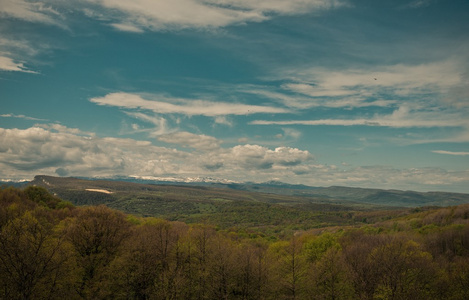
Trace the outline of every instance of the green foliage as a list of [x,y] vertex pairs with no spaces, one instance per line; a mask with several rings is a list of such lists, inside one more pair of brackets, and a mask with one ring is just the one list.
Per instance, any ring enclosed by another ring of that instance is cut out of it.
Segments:
[[[11,212],[0,228],[0,283],[0,299],[56,299],[61,298],[75,288],[74,279],[77,269],[73,255],[73,250],[64,238],[64,234],[49,211],[45,211],[41,206],[21,208],[21,203],[12,203],[6,208]],[[2,196],[12,193],[10,191],[3,191]],[[9,197],[2,197],[1,205],[6,204],[2,201]],[[72,294],[71,299],[76,298]]]
[[68,201],[64,201],[57,197],[50,194],[48,190],[42,187],[36,186],[29,186],[24,189],[24,193],[28,199],[33,201],[45,207],[53,209],[58,209],[69,208],[73,207],[72,203]]
[[[203,213],[214,209],[226,214],[225,225],[217,227],[209,225],[216,217],[197,224],[190,224],[153,217],[140,217],[127,215],[102,205],[77,208],[60,208],[61,201],[40,189],[30,189],[26,192],[18,189],[6,188],[0,190],[0,299],[266,299],[469,299],[469,225],[466,206],[414,211],[387,218],[380,212],[379,223],[360,226],[329,227],[307,231],[292,229],[293,222],[307,223],[308,213],[294,215],[298,212],[293,206],[286,210],[278,204],[244,201],[239,202],[214,200],[211,204],[195,202],[202,221]],[[256,231],[264,220],[274,220],[281,231],[267,235]],[[227,226],[238,221],[250,225],[243,228]],[[265,209],[263,216],[256,217],[261,209]],[[291,218],[287,222],[280,218]]]
[[309,240],[304,244],[304,250],[309,260],[313,262],[321,259],[325,253],[329,251],[332,247],[333,248],[340,251],[341,247],[338,241],[338,234],[325,233],[319,236],[315,236]]

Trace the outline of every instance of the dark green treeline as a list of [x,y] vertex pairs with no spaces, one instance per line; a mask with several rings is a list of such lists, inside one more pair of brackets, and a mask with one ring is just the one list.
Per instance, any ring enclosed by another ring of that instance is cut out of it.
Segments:
[[220,231],[206,225],[193,225],[150,218],[136,218],[102,206],[78,208],[51,195],[43,188],[29,187],[24,190],[6,188],[0,189],[0,299],[415,299],[469,299],[469,205],[426,211],[381,223],[359,228],[343,227],[314,232],[297,233],[285,239],[269,240],[254,234],[249,235],[233,231]]

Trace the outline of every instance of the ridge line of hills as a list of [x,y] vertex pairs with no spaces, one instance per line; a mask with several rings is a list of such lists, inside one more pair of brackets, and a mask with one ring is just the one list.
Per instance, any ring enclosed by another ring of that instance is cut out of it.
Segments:
[[304,199],[314,198],[332,202],[336,204],[351,204],[358,203],[383,206],[386,207],[410,207],[433,206],[450,206],[469,203],[469,194],[444,192],[421,192],[406,190],[388,189],[390,190],[339,186],[321,187],[314,187],[303,185],[290,184],[274,181],[262,183],[253,183],[249,182],[243,183],[197,182],[162,181],[120,177],[116,179],[109,179],[105,178],[101,179],[45,176],[47,175],[37,175],[32,181],[26,184],[33,184],[42,185],[46,188],[50,189],[51,187],[44,184],[44,180],[52,182],[58,187],[61,186],[71,188],[80,182],[80,186],[88,185],[90,189],[94,186],[106,187],[120,190],[124,188],[129,189],[138,189],[138,185],[145,186],[148,190],[148,186],[169,186],[182,188],[202,188],[206,191],[232,190],[232,191],[261,193],[306,198]]
[[215,183],[207,184],[155,183],[114,180],[94,180],[79,178],[38,175],[26,186],[38,186],[46,189],[52,194],[77,206],[86,206],[103,205],[139,217],[153,217],[190,224],[210,224],[220,229],[237,228],[263,233],[269,236],[274,236],[281,232],[341,226],[361,226],[365,224],[372,224],[411,214],[420,211],[428,211],[438,207],[454,206],[469,203],[469,194],[463,194],[440,192],[431,192],[425,193],[410,191],[368,189],[339,187],[318,188],[283,184],[276,182],[257,184],[225,184]]

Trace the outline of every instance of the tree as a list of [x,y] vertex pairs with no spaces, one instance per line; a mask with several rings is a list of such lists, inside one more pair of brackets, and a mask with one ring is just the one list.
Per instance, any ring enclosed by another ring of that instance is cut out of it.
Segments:
[[235,271],[236,281],[234,292],[235,295],[242,299],[265,299],[268,292],[268,286],[267,288],[269,274],[268,270],[267,245],[261,242],[251,241],[246,241],[236,247],[237,251],[235,259],[237,263]]
[[209,295],[210,276],[209,263],[212,256],[212,249],[211,244],[212,240],[216,234],[214,228],[206,225],[199,225],[195,226],[192,226],[188,234],[188,238],[186,241],[186,250],[188,254],[186,268],[188,287],[186,297],[196,299],[208,299]]
[[271,287],[275,297],[279,297],[282,299],[302,299],[304,291],[306,275],[306,258],[302,252],[302,245],[296,236],[294,236],[291,241],[282,241],[274,243],[269,247],[269,252],[272,264],[273,281]]
[[330,247],[326,252],[321,255],[321,258],[311,263],[308,278],[308,286],[307,288],[310,299],[328,299],[332,300],[339,299],[351,299],[353,295],[353,290],[347,279],[347,275],[341,249],[334,247]]
[[28,186],[24,191],[25,194],[30,200],[35,202],[43,206],[54,209],[58,207],[61,202],[63,202],[61,199],[50,194],[45,188],[37,186]]
[[184,253],[182,253],[180,242],[181,238],[187,231],[187,225],[180,223],[154,219],[151,219],[141,225],[134,227],[130,236],[125,242],[120,253],[112,263],[109,269],[110,279],[110,285],[109,289],[113,291],[112,298],[153,299],[178,299],[183,289],[183,273]]
[[36,210],[26,212],[21,216],[16,218],[1,228],[0,235],[0,276],[2,284],[0,288],[3,299],[59,299],[64,297],[73,298],[69,291],[74,289],[74,279],[76,266],[72,256],[72,251],[70,245],[66,243],[63,233],[55,229],[53,224],[49,223],[46,218],[38,219],[36,215],[43,209],[38,207]]
[[343,250],[343,255],[347,270],[347,273],[355,294],[359,299],[368,300],[374,299],[374,295],[379,283],[379,271],[376,267],[375,262],[368,256],[375,247],[382,244],[383,237],[376,235],[371,235],[366,233],[362,230],[353,230],[348,232],[341,239],[341,243]]
[[77,255],[77,260],[82,273],[77,291],[79,295],[86,298],[95,297],[100,289],[100,279],[109,263],[113,260],[125,238],[128,238],[130,224],[126,220],[124,214],[103,206],[82,208],[77,214],[68,224],[67,237],[72,244]]
[[428,252],[421,250],[420,245],[414,241],[401,236],[392,236],[386,243],[373,249],[370,254],[370,258],[374,263],[375,267],[379,274],[379,284],[376,291],[375,296],[381,299],[428,299],[432,296],[431,291],[431,284],[435,274],[433,267],[432,258]]

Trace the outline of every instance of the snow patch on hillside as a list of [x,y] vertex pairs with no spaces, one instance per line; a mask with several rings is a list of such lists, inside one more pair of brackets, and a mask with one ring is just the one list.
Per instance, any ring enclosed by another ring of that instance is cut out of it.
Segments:
[[99,189],[84,189],[87,191],[98,192],[102,193],[111,194],[114,192],[107,191],[109,190]]

